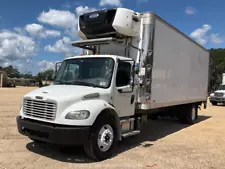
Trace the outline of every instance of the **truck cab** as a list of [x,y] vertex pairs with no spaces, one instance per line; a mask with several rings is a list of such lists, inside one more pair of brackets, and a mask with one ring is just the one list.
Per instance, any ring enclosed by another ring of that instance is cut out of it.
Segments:
[[81,15],[79,18],[79,34],[82,40],[71,42],[71,45],[83,49],[83,54],[66,58],[63,62],[56,64],[56,74],[54,84],[49,86],[39,88],[26,94],[23,98],[20,114],[17,118],[18,130],[23,135],[28,136],[31,140],[64,145],[83,145],[86,153],[91,157],[97,160],[101,160],[111,156],[114,145],[123,138],[140,133],[138,117],[134,117],[137,98],[135,96],[135,58],[139,51],[135,49],[136,52],[131,52],[128,42],[134,40],[138,44],[140,28],[140,22],[137,15],[134,11],[122,8],[117,9],[105,10]]

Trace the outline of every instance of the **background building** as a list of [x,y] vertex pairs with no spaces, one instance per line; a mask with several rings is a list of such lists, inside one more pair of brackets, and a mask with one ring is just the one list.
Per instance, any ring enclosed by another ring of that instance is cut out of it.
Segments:
[[7,73],[4,71],[0,71],[0,87],[4,87],[7,83]]

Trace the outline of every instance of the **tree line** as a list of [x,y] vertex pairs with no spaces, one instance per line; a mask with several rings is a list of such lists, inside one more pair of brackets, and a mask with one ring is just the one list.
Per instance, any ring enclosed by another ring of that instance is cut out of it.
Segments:
[[6,67],[1,67],[0,65],[0,70],[1,70],[6,72],[8,77],[11,78],[22,78],[29,79],[33,80],[37,82],[41,82],[43,80],[51,80],[49,81],[53,80],[54,76],[54,69],[50,69],[43,71],[39,72],[38,74],[34,76],[33,74],[32,76],[32,72],[23,73],[19,72],[19,70],[11,65]]
[[222,82],[222,74],[225,73],[225,48],[220,48],[216,49],[211,49],[209,50],[210,54],[209,71],[209,80],[208,91],[211,92],[215,91],[219,86]]
[[[210,54],[209,71],[209,80],[208,89],[209,93],[214,91],[218,88],[222,81],[222,74],[225,73],[225,48],[222,48],[214,49],[213,48],[209,50]],[[0,70],[3,70],[7,72],[8,76],[8,77],[13,78],[13,77],[20,78],[26,78],[35,80],[36,82],[40,82],[43,80],[53,80],[54,76],[54,69],[49,69],[38,73],[37,75],[33,76],[31,72],[24,73],[20,73],[17,69],[12,66],[2,67],[0,65]]]

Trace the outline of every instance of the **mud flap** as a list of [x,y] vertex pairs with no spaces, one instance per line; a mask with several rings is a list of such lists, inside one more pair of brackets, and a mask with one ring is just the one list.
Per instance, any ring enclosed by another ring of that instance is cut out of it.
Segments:
[[204,103],[203,101],[204,109],[208,108],[207,107],[207,101],[205,101]]

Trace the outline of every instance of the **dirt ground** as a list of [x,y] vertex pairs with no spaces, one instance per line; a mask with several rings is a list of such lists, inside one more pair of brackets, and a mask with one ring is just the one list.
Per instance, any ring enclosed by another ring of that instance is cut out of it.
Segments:
[[81,147],[67,148],[58,147],[45,144],[35,144],[30,140],[17,132],[16,123],[16,119],[20,106],[20,102],[24,94],[34,88],[16,87],[18,88],[0,88],[0,169],[46,169],[44,168],[53,169],[98,168],[141,168],[172,169],[178,168],[183,169],[195,168],[210,169],[219,169],[225,168],[225,106],[213,106],[209,103],[207,110],[201,110],[198,122],[191,126],[181,124],[175,119],[163,119],[155,121],[150,121],[140,135],[128,138],[119,144],[113,157],[102,162],[94,162],[86,157]]

